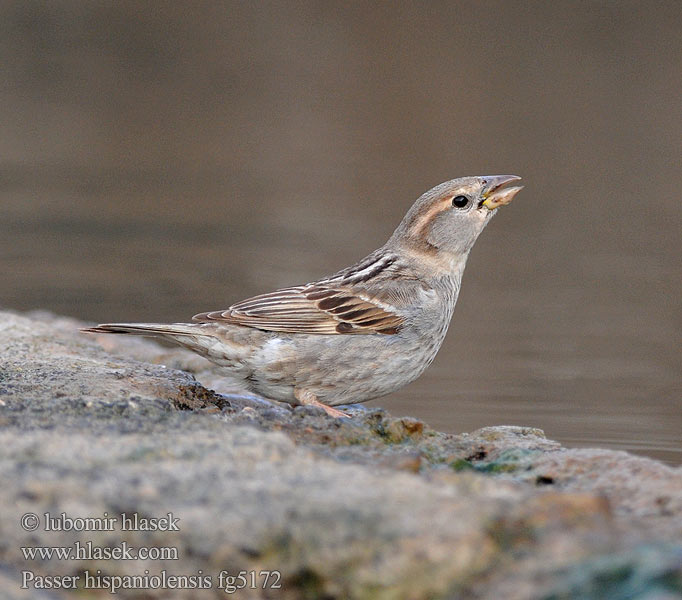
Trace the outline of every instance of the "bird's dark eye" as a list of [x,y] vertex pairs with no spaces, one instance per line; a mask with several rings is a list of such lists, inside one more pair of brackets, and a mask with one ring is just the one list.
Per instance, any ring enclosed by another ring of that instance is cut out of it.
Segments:
[[470,200],[467,196],[459,195],[452,198],[452,205],[458,208],[463,208],[467,206],[469,204]]

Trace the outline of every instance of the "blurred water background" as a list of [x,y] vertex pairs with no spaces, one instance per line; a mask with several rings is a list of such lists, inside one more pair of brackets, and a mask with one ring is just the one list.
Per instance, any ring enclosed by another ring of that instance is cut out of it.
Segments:
[[93,321],[183,321],[200,311],[223,308],[249,295],[314,279],[351,263],[383,243],[416,197],[440,181],[463,175],[513,173],[523,176],[526,189],[494,219],[473,250],[449,337],[432,367],[413,385],[371,404],[422,418],[438,429],[461,432],[488,425],[513,424],[539,427],[568,446],[599,446],[625,449],[679,464],[682,460],[682,408],[680,227],[682,223],[682,39],[680,2],[276,2],[19,2],[0,3],[0,306],[22,310],[40,308]]

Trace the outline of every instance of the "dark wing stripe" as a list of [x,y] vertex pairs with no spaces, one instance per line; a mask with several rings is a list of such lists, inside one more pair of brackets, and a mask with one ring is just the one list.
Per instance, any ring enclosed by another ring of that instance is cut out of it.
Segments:
[[380,273],[392,265],[395,261],[395,259],[388,259],[378,262],[373,268],[365,273],[362,273],[350,279],[353,283],[358,283],[365,282],[375,277]]
[[340,315],[344,320],[351,320],[349,321],[355,320],[359,317],[366,314],[368,310],[369,309],[361,309],[353,311]]
[[376,319],[364,320],[366,319],[359,320],[359,323],[363,325],[363,326],[370,327],[377,324],[384,322],[384,318],[374,318]]
[[353,303],[345,304],[336,308],[326,311],[332,314],[342,314],[347,312],[361,305],[358,301],[357,303]]
[[343,296],[337,297],[329,297],[324,299],[317,303],[318,307],[322,310],[331,310],[349,301],[355,300],[353,297]]
[[375,256],[366,261],[359,264],[350,271],[341,274],[331,279],[353,284],[365,282],[373,278],[396,262],[397,257],[393,256],[387,256],[383,255],[378,258]]
[[315,289],[307,294],[306,292],[306,297],[311,300],[317,300],[329,297],[338,294],[338,290],[320,289]]
[[[255,316],[262,315],[286,314],[295,313],[297,310],[298,306],[284,305],[285,306],[269,307],[260,307],[244,311],[244,310],[238,311],[246,314]],[[305,306],[300,306],[302,315],[308,312]]]

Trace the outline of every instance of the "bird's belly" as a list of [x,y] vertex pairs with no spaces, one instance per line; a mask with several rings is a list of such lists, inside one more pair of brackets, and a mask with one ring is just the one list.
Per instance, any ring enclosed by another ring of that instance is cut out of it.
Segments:
[[296,388],[312,392],[321,402],[331,405],[338,405],[362,402],[391,393],[417,378],[433,360],[442,342],[442,336],[421,337],[397,335],[350,335],[340,336],[299,334],[295,336],[279,336],[266,342],[254,357],[252,374],[248,377],[254,391],[272,399],[296,403],[294,392]]

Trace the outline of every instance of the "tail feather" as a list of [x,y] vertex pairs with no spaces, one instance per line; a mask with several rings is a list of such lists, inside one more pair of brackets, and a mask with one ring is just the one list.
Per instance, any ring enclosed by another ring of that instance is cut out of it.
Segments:
[[177,336],[190,336],[201,335],[201,331],[197,325],[180,323],[172,324],[138,323],[115,323],[111,324],[101,324],[94,327],[81,329],[81,332],[88,333],[130,334],[156,337]]

